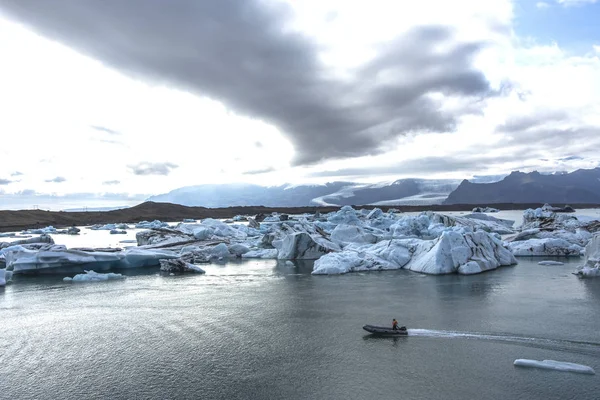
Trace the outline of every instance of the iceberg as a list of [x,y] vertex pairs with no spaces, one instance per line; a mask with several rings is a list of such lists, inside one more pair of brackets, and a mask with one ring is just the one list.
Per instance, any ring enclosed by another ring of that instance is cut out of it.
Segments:
[[140,229],[150,229],[165,228],[169,227],[168,223],[162,222],[158,220],[155,220],[151,222],[146,221],[142,221],[135,225],[135,228]]
[[204,274],[205,272],[202,268],[186,261],[182,259],[170,259],[166,260],[160,260],[160,270],[164,272],[173,273],[179,273],[190,272]]
[[511,252],[503,246],[500,240],[489,233],[482,231],[463,233],[456,231],[446,231],[435,241],[423,242],[415,247],[411,261],[404,267],[413,271],[429,274],[447,274],[451,273],[468,274],[479,273],[497,268],[501,266],[517,265],[517,261]]
[[458,231],[446,231],[438,238],[434,240],[407,239],[383,241],[371,246],[348,246],[342,252],[327,254],[315,262],[313,274],[341,274],[349,272],[397,269],[401,268],[427,274],[448,274],[452,273],[467,274],[479,273],[503,266],[513,265],[518,263],[510,251],[503,247],[500,241],[491,234],[483,231],[462,233]]
[[555,266],[560,265],[564,265],[564,263],[562,262],[547,260],[543,261],[538,262],[538,265]]
[[16,274],[25,273],[56,272],[77,270],[82,272],[87,269],[91,269],[104,271],[112,269],[158,266],[160,259],[170,259],[178,257],[174,252],[133,248],[125,250],[108,252],[100,251],[87,251],[71,249],[67,249],[63,246],[54,246],[48,249],[36,251],[27,249],[12,251],[5,254],[6,269],[12,271]]
[[594,277],[600,277],[600,263],[593,267],[585,267],[585,266],[577,270],[575,274],[582,278],[587,277],[585,278]]
[[546,238],[544,239],[532,239],[516,242],[509,242],[508,245],[509,248],[515,256],[574,256],[579,257],[583,251],[583,247],[577,244],[573,244],[564,239],[558,238]]
[[278,250],[276,249],[258,249],[256,250],[250,250],[250,251],[243,254],[242,257],[243,258],[249,259],[253,258],[260,259],[277,259],[278,254]]
[[67,277],[63,278],[63,281],[68,282],[94,282],[112,280],[118,279],[122,279],[126,278],[121,274],[115,273],[98,273],[92,270],[85,270],[83,274],[78,274],[73,277]]
[[338,244],[342,246],[342,247],[350,243],[377,243],[377,238],[374,234],[367,232],[362,228],[358,226],[354,225],[341,224],[337,225],[331,234],[330,238],[333,242]]
[[0,287],[4,286],[11,280],[12,276],[12,271],[7,271],[7,270],[3,268],[4,269],[0,269]]
[[308,233],[302,232],[298,232],[286,235],[281,243],[281,247],[277,256],[278,259],[318,259],[322,256],[327,253],[327,249],[316,242],[313,239]]
[[526,359],[516,359],[514,362],[515,367],[516,366],[545,369],[552,370],[567,372],[572,372],[586,374],[595,374],[595,370],[591,367],[584,365],[567,362],[564,362],[552,360],[545,360],[541,361]]

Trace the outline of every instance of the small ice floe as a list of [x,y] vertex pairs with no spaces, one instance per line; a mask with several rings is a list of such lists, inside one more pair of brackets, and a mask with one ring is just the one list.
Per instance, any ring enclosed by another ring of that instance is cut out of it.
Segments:
[[564,265],[564,263],[562,262],[547,260],[543,261],[538,262],[539,265],[555,266],[558,265]]
[[541,361],[525,359],[518,359],[514,361],[514,365],[524,367],[536,368],[553,370],[567,372],[572,372],[586,374],[595,374],[594,369],[588,366],[584,365],[567,362],[556,361],[552,360],[545,360]]
[[575,274],[576,275],[583,278],[584,277],[600,277],[600,264],[596,265],[598,266],[592,267],[585,267],[585,266],[578,270]]
[[11,280],[12,276],[12,271],[6,271],[6,269],[0,269],[0,287],[4,286]]
[[68,282],[94,282],[111,280],[120,279],[124,279],[124,276],[122,274],[114,273],[98,273],[92,270],[86,270],[84,274],[78,274],[73,277],[74,278],[68,277],[63,278],[63,281]]
[[288,260],[285,263],[285,265],[289,267],[293,267],[295,266],[293,262]]

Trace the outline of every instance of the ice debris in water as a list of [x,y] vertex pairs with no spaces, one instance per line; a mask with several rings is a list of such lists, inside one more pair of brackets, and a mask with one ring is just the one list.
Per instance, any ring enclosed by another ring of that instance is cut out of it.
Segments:
[[515,366],[528,367],[533,368],[546,369],[567,372],[572,372],[586,374],[595,374],[594,368],[584,365],[567,362],[556,361],[552,360],[545,360],[541,361],[526,359],[517,359],[513,362]]
[[564,263],[562,262],[557,261],[545,260],[546,261],[541,261],[537,263],[540,265],[544,265],[553,266],[560,265],[564,265]]
[[125,277],[121,274],[115,273],[98,273],[92,270],[86,270],[84,274],[78,274],[73,277],[67,277],[63,278],[63,281],[68,282],[94,282],[112,280],[118,279],[122,279]]

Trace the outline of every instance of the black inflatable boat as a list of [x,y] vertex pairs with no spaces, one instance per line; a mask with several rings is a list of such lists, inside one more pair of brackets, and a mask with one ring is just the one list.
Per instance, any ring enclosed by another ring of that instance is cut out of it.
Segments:
[[366,325],[362,327],[366,331],[376,335],[408,335],[407,327],[402,326],[395,330],[390,327],[384,327],[378,326]]

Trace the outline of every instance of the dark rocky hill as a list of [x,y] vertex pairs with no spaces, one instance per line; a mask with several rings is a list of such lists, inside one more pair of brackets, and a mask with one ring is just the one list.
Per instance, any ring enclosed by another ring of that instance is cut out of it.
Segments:
[[470,182],[466,179],[449,195],[443,204],[477,204],[482,205],[501,203],[540,203],[563,204],[588,203],[600,203],[600,168],[586,170],[582,169],[566,174],[556,174],[546,175],[535,172],[528,173],[514,172],[498,182],[483,184]]

